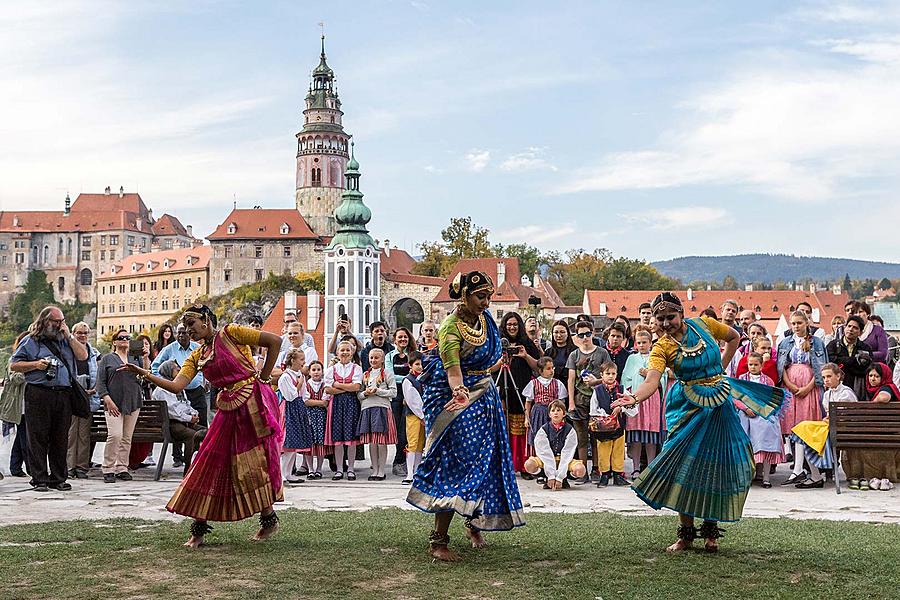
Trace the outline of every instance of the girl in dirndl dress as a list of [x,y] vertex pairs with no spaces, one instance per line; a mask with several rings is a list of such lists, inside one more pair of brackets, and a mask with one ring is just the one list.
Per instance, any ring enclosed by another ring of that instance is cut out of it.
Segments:
[[[664,395],[663,390],[667,390],[668,378],[665,372],[661,376],[661,384],[654,394],[640,405],[637,416],[626,418],[626,441],[629,456],[633,462],[632,480],[640,474],[642,453],[646,455],[646,464],[650,464],[655,458],[666,437],[664,413]],[[634,335],[635,352],[629,356],[625,364],[621,379],[621,385],[626,393],[631,394],[642,383],[648,371],[653,335],[649,328],[640,325],[635,328]]]
[[[784,457],[780,423],[776,420],[768,420],[760,417],[739,400],[735,399],[734,403],[743,429],[750,439],[755,463],[762,466],[762,488],[771,488],[770,476],[771,466],[783,462]],[[773,380],[762,372],[764,363],[772,355],[764,356],[756,352],[750,352],[747,357],[747,364],[748,372],[739,376],[739,380],[750,381],[769,386],[774,386]]]
[[391,409],[391,400],[398,394],[393,372],[384,368],[385,353],[379,348],[371,348],[369,355],[370,369],[364,373],[362,380],[362,389],[357,393],[361,404],[361,410],[357,434],[360,443],[369,445],[373,473],[368,477],[368,481],[383,481],[386,477],[384,473],[388,446],[397,443],[397,432]]
[[[553,359],[546,357],[541,357],[537,362],[539,377],[533,378],[525,387],[522,394],[526,401],[525,411],[526,415],[525,423],[528,430],[527,440],[529,456],[535,456],[534,449],[534,438],[538,431],[550,421],[548,408],[551,402],[568,398],[567,387],[554,377],[554,366]],[[538,483],[546,483],[543,477],[538,477]]]
[[[352,361],[354,348],[350,341],[340,341],[337,350],[338,362],[328,367],[324,374],[325,391],[329,396],[329,402],[326,422],[325,443],[334,447],[336,470],[332,480],[339,480],[345,477],[350,481],[356,481],[356,475],[354,469],[356,457],[356,446],[358,442],[357,429],[360,413],[360,407],[357,395],[362,386],[362,367]],[[346,474],[341,471],[346,448],[347,468]]]
[[[310,453],[305,456],[306,467],[309,472],[308,479],[316,480],[322,478],[322,469],[325,457],[333,451],[330,447],[325,444],[325,435],[328,403],[325,397],[324,372],[324,365],[317,360],[309,364],[309,377],[306,381],[304,399],[309,417],[312,436],[312,442]],[[313,467],[313,456],[315,460],[315,467]]]
[[301,483],[303,479],[294,479],[293,472],[298,453],[308,455],[311,449],[313,438],[307,407],[305,403],[306,381],[302,371],[305,365],[304,351],[299,348],[292,348],[285,355],[285,369],[278,381],[278,390],[283,401],[284,425],[284,439],[282,446],[281,467],[283,480],[288,483]]

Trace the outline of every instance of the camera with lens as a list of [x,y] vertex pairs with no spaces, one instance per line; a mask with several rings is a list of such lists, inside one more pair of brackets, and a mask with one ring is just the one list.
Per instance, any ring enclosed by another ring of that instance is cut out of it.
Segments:
[[45,371],[45,376],[49,381],[57,377],[58,372],[60,364],[59,360],[54,357],[50,357],[46,358],[48,363],[48,367]]

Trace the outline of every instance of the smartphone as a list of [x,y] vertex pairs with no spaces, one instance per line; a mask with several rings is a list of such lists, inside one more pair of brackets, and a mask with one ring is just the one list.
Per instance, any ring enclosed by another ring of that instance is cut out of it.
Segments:
[[143,340],[139,339],[133,339],[129,341],[128,354],[135,357],[141,357],[143,352]]

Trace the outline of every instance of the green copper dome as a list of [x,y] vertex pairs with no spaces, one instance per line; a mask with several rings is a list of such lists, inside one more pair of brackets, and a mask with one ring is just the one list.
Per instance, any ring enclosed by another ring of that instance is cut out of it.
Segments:
[[371,210],[363,203],[363,195],[359,189],[359,163],[355,160],[354,146],[351,142],[351,159],[348,164],[345,174],[346,186],[342,196],[342,200],[336,209],[334,215],[337,225],[337,232],[328,247],[329,250],[339,245],[349,249],[362,249],[376,246],[366,227],[372,216]]
[[331,77],[333,76],[333,70],[328,66],[326,62],[326,58],[324,46],[324,34],[321,39],[322,39],[322,46],[319,65],[313,70],[313,75],[316,76],[317,75]]

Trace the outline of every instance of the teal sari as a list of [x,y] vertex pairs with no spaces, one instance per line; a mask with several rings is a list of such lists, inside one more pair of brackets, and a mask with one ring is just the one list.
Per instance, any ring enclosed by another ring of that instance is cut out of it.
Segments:
[[735,521],[740,518],[755,469],[751,443],[740,422],[733,400],[739,400],[762,418],[775,419],[782,406],[786,395],[782,389],[724,376],[718,342],[702,319],[686,319],[687,330],[668,366],[673,369],[677,379],[668,394],[666,402],[666,420],[669,434],[660,453],[633,483],[632,488],[642,500],[655,509],[665,507],[686,515],[713,521]]

